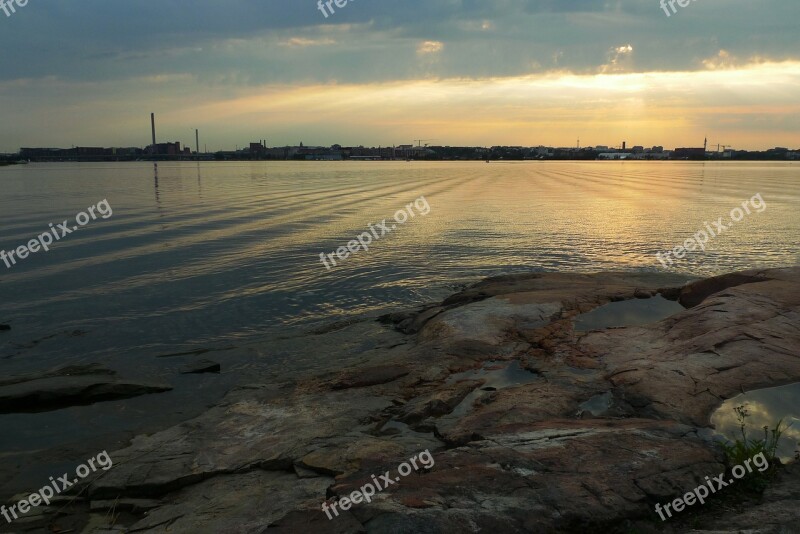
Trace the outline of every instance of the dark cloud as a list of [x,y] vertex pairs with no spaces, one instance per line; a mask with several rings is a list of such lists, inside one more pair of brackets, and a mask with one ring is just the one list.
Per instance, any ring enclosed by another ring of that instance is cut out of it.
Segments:
[[[635,48],[630,68],[641,70],[677,70],[701,68],[701,60],[724,48],[739,57],[759,56],[782,59],[799,54],[797,24],[800,4],[794,0],[699,0],[667,18],[656,0],[495,0],[355,0],[326,20],[318,10],[315,0],[211,0],[140,2],[97,0],[32,0],[12,17],[1,20],[0,80],[53,76],[75,80],[105,80],[171,72],[195,73],[202,80],[214,80],[224,73],[245,83],[346,80],[357,82],[410,78],[420,74],[419,59],[414,52],[419,40],[436,40],[446,44],[435,66],[426,66],[427,75],[476,77],[512,75],[558,68],[584,72],[599,68],[607,59],[608,49],[630,43]],[[326,46],[286,47],[279,44],[292,38],[314,39],[325,37],[335,42]]]

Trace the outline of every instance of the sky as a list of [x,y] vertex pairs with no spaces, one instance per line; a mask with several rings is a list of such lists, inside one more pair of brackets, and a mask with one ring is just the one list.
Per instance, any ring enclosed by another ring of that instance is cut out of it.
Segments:
[[497,145],[552,146],[634,145],[676,147],[729,145],[739,149],[800,148],[800,2],[796,0],[696,0],[667,14],[656,0],[352,0],[326,17],[315,0],[160,0],[156,2],[109,0],[30,0],[9,16],[0,13],[0,152],[15,152],[22,146],[147,146],[150,142],[150,112],[157,114],[158,140],[194,144],[194,128],[200,129],[201,149],[227,150],[266,138],[268,146],[331,144],[377,146],[412,144],[487,146]]

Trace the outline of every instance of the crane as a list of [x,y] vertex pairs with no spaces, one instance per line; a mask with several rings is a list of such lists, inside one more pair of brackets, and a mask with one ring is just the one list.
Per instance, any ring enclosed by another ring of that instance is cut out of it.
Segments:
[[726,144],[717,143],[717,148],[718,146],[717,152],[719,153],[721,147],[722,151],[732,147],[732,145]]

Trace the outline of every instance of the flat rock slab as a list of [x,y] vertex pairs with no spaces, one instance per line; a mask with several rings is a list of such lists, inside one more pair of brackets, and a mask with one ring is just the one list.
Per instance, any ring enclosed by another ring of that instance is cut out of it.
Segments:
[[[595,275],[546,273],[490,278],[433,306],[381,319],[412,333],[400,350],[382,349],[345,369],[335,367],[291,383],[258,384],[232,392],[222,403],[197,418],[154,435],[135,438],[130,447],[111,453],[116,466],[89,485],[90,499],[158,497],[164,504],[150,511],[130,532],[327,532],[406,533],[494,532],[501,533],[618,531],[636,523],[645,533],[662,524],[652,508],[686,493],[725,468],[720,448],[710,440],[710,414],[726,399],[748,389],[800,382],[800,268],[739,273],[700,281],[659,274],[605,273]],[[787,470],[760,502],[745,510],[716,513],[713,507],[701,508],[696,522],[731,532],[744,525],[765,532],[791,532],[797,526],[797,471]],[[573,318],[610,302],[658,295],[688,306],[669,318],[639,326],[576,333]],[[323,501],[344,497],[425,450],[435,458],[434,466],[398,478],[372,498],[329,520],[320,508]],[[472,371],[503,371],[532,372],[525,380],[486,384]],[[668,523],[666,532],[686,532],[679,518],[675,529]]]
[[293,509],[319,509],[324,499],[320,497],[333,480],[329,478],[301,479],[290,473],[254,471],[246,474],[220,476],[180,491],[174,496],[177,502],[151,511],[146,518],[131,526],[127,532],[168,533],[212,533],[260,533],[266,526],[280,519]]
[[402,366],[396,366],[387,365],[357,369],[357,371],[345,371],[331,384],[332,388],[336,390],[342,389],[359,388],[383,384],[399,379],[409,374],[409,369]]
[[370,413],[379,413],[392,404],[389,400],[375,396],[363,390],[346,390],[327,395],[316,393],[302,393],[288,397],[277,388],[262,390],[240,390],[231,395],[227,402],[188,422],[150,436],[138,436],[128,448],[114,453],[115,466],[91,484],[89,494],[94,499],[110,499],[120,495],[143,497],[159,496],[218,475],[240,472],[258,468],[289,471],[296,462],[316,452],[315,460],[301,466],[321,473],[346,473],[358,466],[360,447],[353,447],[350,455],[338,455],[335,460],[319,451],[346,451],[348,444],[375,441],[367,433]]

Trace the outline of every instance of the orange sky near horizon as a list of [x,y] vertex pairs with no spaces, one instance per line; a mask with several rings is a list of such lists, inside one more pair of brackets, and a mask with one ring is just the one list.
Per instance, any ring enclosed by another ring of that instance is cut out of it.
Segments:
[[[436,139],[429,144],[485,146],[494,144],[574,146],[580,137],[582,146],[632,144],[675,146],[701,146],[706,135],[710,144],[725,144],[740,148],[770,148],[779,144],[800,147],[800,103],[796,98],[800,84],[800,62],[750,64],[735,68],[702,71],[580,75],[561,73],[506,78],[425,80],[369,84],[333,84],[292,87],[264,86],[225,100],[203,103],[163,115],[162,121],[186,122],[201,116],[209,124],[235,124],[237,129],[268,132],[260,137],[274,138],[281,131],[295,131],[306,144],[326,144],[323,139],[333,139],[342,144],[406,144],[417,138]],[[786,124],[785,132],[775,135],[781,124]],[[767,133],[759,131],[759,124],[770,127]]]
[[51,80],[48,87],[65,95],[57,107],[43,107],[32,116],[8,107],[5,111],[19,126],[12,141],[5,137],[3,148],[15,149],[21,146],[59,146],[55,130],[41,125],[86,123],[87,129],[75,133],[72,144],[86,146],[129,146],[132,131],[141,147],[149,144],[149,111],[157,113],[159,141],[176,140],[194,146],[192,127],[201,129],[201,149],[227,150],[266,138],[268,146],[332,144],[378,146],[412,144],[415,139],[430,139],[430,145],[475,146],[510,145],[575,146],[579,138],[581,146],[660,145],[668,149],[684,146],[701,146],[707,136],[710,149],[719,144],[753,150],[784,146],[793,149],[800,147],[800,61],[754,63],[695,71],[591,74],[559,72],[513,77],[477,79],[430,79],[361,84],[354,83],[267,85],[239,88],[199,87],[193,75],[154,76],[126,82],[69,83],[58,79]]

